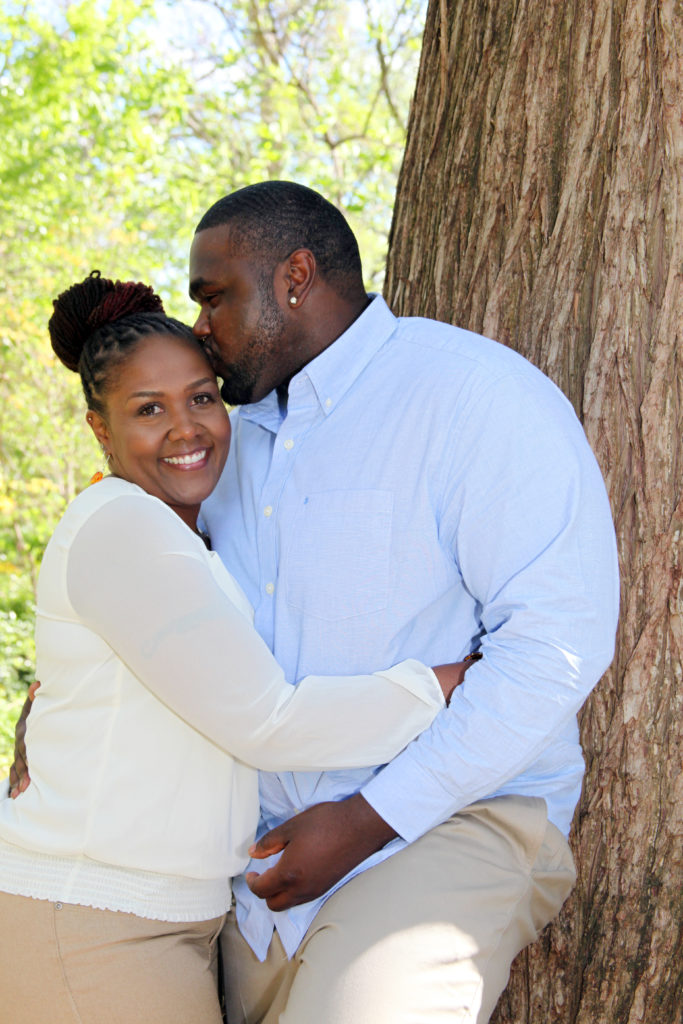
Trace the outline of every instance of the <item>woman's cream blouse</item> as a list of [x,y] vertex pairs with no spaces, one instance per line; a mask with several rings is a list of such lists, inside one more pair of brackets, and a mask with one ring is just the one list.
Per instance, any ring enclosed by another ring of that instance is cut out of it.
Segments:
[[32,785],[16,800],[0,799],[0,890],[41,898],[81,903],[167,920],[196,920],[218,916],[230,905],[229,877],[243,869],[258,817],[257,767],[273,770],[336,769],[386,762],[430,723],[444,701],[433,671],[412,661],[373,675],[345,677],[305,677],[293,688],[251,623],[252,611],[242,591],[218,559],[169,507],[131,483],[109,477],[79,495],[66,511],[47,548],[40,573],[36,629],[38,694],[28,721],[27,744]]

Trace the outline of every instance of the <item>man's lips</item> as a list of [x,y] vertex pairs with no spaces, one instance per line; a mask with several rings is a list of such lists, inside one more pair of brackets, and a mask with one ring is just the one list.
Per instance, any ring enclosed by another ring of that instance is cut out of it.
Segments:
[[219,351],[214,342],[212,336],[206,336],[200,340],[200,344],[208,360],[215,372],[220,373],[221,360]]

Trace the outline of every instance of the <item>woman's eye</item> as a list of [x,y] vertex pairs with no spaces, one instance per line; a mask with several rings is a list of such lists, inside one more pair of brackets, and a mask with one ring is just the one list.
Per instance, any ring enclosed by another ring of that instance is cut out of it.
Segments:
[[138,415],[143,416],[151,416],[156,414],[161,408],[158,403],[149,403],[141,407],[138,411]]
[[201,393],[194,396],[193,403],[200,406],[212,404],[215,402],[215,396],[209,393]]

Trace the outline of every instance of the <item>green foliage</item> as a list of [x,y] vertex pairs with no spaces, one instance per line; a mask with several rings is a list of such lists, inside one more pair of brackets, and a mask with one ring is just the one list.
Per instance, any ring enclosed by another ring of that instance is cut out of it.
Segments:
[[57,518],[102,462],[86,426],[78,380],[54,360],[45,332],[53,297],[96,267],[107,276],[150,280],[163,295],[169,312],[189,320],[194,312],[186,296],[186,260],[192,228],[208,205],[227,191],[266,177],[294,178],[320,190],[345,210],[360,241],[368,285],[380,289],[396,177],[401,159],[425,6],[424,1],[342,0],[94,0],[40,0],[34,4],[6,0],[0,9],[0,204],[2,276],[0,280],[0,770],[8,755],[9,719],[20,708],[27,683],[33,678],[32,608],[40,558]]
[[0,579],[0,647],[3,652],[3,660],[0,664],[0,686],[6,695],[25,697],[25,691],[33,680],[35,671],[35,655],[33,637],[33,624],[34,606],[33,593],[17,575],[3,575]]
[[0,572],[0,647],[4,655],[0,666],[0,779],[4,776],[9,766],[10,752],[13,748],[14,723],[25,699],[27,688],[34,679],[35,665],[33,634],[33,622],[34,606],[32,590],[19,575]]
[[6,778],[12,761],[13,741],[15,724],[25,700],[25,695],[20,697],[13,695],[8,696],[3,694],[2,688],[0,688],[0,779]]

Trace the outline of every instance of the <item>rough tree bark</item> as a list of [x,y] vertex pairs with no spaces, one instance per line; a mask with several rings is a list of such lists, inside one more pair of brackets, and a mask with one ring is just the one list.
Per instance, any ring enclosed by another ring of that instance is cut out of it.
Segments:
[[584,709],[581,722],[588,774],[571,836],[579,874],[576,890],[560,917],[518,961],[494,1019],[522,1024],[672,1024],[683,1019],[682,881],[683,785],[682,695],[683,603],[681,532],[683,524],[683,385],[679,350],[683,321],[683,3],[673,0],[431,0],[405,158],[398,187],[385,292],[395,312],[431,316],[471,328],[512,346],[549,373],[574,403],[605,474],[614,512],[622,569],[622,612],[616,660]]

